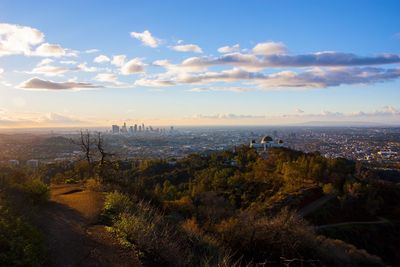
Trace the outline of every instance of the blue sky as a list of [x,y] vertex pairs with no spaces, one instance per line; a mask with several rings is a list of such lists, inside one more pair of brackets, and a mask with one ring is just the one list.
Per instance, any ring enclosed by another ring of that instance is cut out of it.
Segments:
[[0,1],[0,127],[22,127],[100,125],[127,122],[143,122],[158,125],[250,125],[287,124],[310,121],[361,121],[400,124],[400,19],[398,12],[400,5],[398,1],[147,1]]

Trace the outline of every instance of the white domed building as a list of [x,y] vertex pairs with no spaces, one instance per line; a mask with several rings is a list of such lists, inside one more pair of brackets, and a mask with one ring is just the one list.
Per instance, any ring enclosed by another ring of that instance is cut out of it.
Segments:
[[262,149],[265,151],[269,148],[276,148],[283,147],[285,146],[283,140],[274,141],[273,138],[267,135],[261,139],[260,143],[256,143],[255,139],[254,141],[253,139],[250,144],[250,148]]

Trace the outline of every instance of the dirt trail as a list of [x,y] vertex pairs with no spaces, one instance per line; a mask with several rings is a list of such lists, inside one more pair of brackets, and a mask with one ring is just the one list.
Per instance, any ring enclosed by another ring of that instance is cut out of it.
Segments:
[[329,195],[325,195],[311,203],[304,207],[299,211],[299,214],[303,217],[307,216],[308,215],[321,207],[326,203],[332,199],[336,197],[336,195],[334,194],[327,194]]
[[385,224],[389,224],[392,222],[384,218],[379,218],[379,220],[375,221],[354,221],[331,224],[328,224],[324,225],[316,226],[317,231],[318,230],[326,228],[336,227],[352,225],[366,225]]
[[44,233],[48,247],[48,266],[55,266],[59,267],[70,266],[141,266],[140,262],[132,250],[121,247],[115,238],[101,225],[95,225],[102,206],[104,198],[103,194],[96,192],[86,191],[78,185],[51,186],[51,201],[42,210],[41,216],[38,220],[38,225]]

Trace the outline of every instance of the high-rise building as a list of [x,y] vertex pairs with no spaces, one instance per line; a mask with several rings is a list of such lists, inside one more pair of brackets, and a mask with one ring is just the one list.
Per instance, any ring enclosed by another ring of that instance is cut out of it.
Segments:
[[138,125],[136,123],[134,126],[134,132],[137,132],[138,128]]
[[142,126],[139,125],[138,130],[140,133],[142,130]]
[[133,126],[130,126],[129,128],[129,132],[131,135],[134,131]]
[[123,133],[127,133],[128,132],[127,127],[125,121],[124,124],[122,127],[121,132]]
[[120,132],[120,127],[117,125],[112,125],[112,133],[114,133],[115,134]]

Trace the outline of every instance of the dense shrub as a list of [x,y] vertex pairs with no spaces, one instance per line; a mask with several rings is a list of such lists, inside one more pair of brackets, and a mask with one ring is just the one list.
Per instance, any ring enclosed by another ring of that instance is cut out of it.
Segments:
[[109,193],[108,193],[105,200],[104,205],[104,213],[109,216],[111,217],[118,216],[118,215],[123,213],[127,213],[132,209],[133,205],[133,203],[131,199],[126,195],[116,191],[113,192]]
[[316,235],[312,227],[295,213],[285,210],[274,217],[258,217],[254,214],[242,213],[236,217],[224,221],[216,226],[216,230],[225,244],[232,248],[240,255],[244,255],[246,259],[251,259],[256,262],[261,263],[267,260],[274,262],[279,262],[282,264],[293,263],[318,266],[383,266],[382,261],[378,257],[372,256],[363,250],[359,250],[355,247],[338,240],[332,240]]
[[213,240],[204,236],[199,232],[195,235],[189,235],[184,229],[179,226],[175,226],[160,212],[153,207],[147,202],[134,202],[125,195],[118,192],[112,192],[106,197],[105,208],[106,213],[112,217],[113,224],[111,229],[115,233],[127,244],[134,246],[144,254],[146,258],[151,258],[151,261],[162,266],[199,266],[206,263],[213,263],[222,262],[226,254],[224,250],[219,249]]
[[22,189],[35,204],[41,204],[49,200],[50,194],[49,187],[44,183],[38,179],[33,179],[23,184]]
[[0,197],[0,266],[43,266],[45,255],[44,243],[41,235],[36,228],[35,228],[24,219],[13,214],[7,206],[6,202]]

